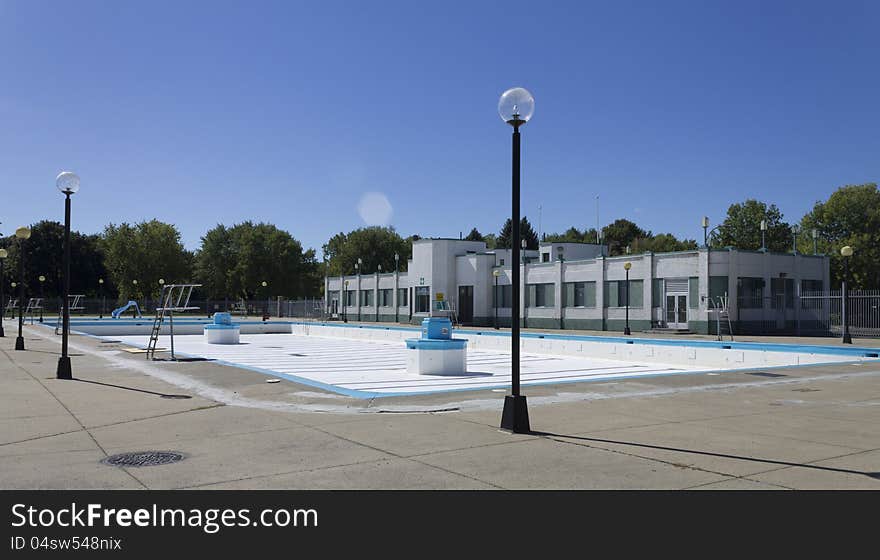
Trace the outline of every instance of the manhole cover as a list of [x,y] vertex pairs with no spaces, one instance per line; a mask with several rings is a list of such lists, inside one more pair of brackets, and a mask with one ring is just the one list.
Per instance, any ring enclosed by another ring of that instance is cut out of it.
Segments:
[[121,467],[141,467],[161,465],[173,463],[180,461],[184,459],[184,455],[176,452],[162,451],[143,451],[141,452],[131,452],[119,454],[108,457],[100,462],[110,465]]

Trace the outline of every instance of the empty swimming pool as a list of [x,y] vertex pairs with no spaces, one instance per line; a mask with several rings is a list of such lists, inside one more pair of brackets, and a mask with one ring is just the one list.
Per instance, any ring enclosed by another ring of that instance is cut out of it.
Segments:
[[[209,359],[358,398],[369,398],[497,388],[510,386],[510,339],[506,332],[455,330],[455,336],[468,339],[468,370],[466,375],[452,376],[407,374],[405,338],[418,337],[419,329],[361,325],[275,322],[271,332],[264,334],[242,334],[239,345],[209,345],[201,334],[175,335],[175,348],[178,354]],[[750,370],[860,361],[877,359],[876,350],[862,348],[635,338],[624,338],[522,333],[521,381],[524,386],[568,383],[719,371]],[[146,347],[147,334],[126,334],[124,323],[115,323],[112,338],[133,346]],[[106,321],[99,330],[83,322],[71,327],[84,333],[110,335]],[[170,346],[166,335],[159,338],[159,347]],[[199,332],[195,327],[182,332]],[[251,328],[254,333],[269,330]]]

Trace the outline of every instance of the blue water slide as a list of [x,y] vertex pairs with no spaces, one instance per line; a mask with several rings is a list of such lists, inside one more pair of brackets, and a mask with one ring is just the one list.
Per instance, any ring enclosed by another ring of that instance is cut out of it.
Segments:
[[130,299],[126,304],[118,308],[114,309],[111,313],[112,318],[117,319],[125,312],[130,308],[134,307],[138,318],[142,318],[142,314],[136,301]]

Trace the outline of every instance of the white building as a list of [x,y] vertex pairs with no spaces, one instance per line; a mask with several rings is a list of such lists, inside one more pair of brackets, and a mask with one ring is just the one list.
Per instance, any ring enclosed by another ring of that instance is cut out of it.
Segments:
[[[800,292],[829,289],[829,260],[827,256],[718,249],[607,257],[607,247],[591,244],[541,242],[538,250],[522,251],[526,261],[521,266],[521,307],[524,311],[521,325],[525,328],[623,331],[628,310],[631,331],[659,328],[685,329],[700,333],[715,332],[716,309],[726,300],[727,310],[735,332],[784,332],[793,330],[795,321],[812,311],[796,304]],[[488,250],[485,243],[452,239],[423,239],[413,242],[412,259],[407,262],[407,272],[325,278],[325,299],[331,315],[342,320],[417,323],[430,314],[432,302],[443,300],[452,305],[461,324],[477,326],[510,326],[511,268],[509,249]],[[628,284],[625,263],[631,263]]]

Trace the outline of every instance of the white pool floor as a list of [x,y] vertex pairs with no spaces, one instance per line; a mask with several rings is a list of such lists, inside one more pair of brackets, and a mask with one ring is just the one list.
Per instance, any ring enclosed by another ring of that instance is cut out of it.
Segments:
[[[176,354],[216,360],[357,397],[404,395],[509,387],[511,380],[511,358],[509,353],[468,349],[468,374],[463,376],[440,376],[409,374],[406,370],[406,348],[402,342],[384,342],[286,334],[241,335],[241,345],[208,345],[202,335],[178,335],[174,338]],[[693,372],[706,368],[689,368],[680,365],[521,353],[521,384],[537,385]],[[108,337],[133,346],[145,347],[149,337],[139,335]],[[159,338],[158,348],[170,348],[170,342],[166,335]]]

